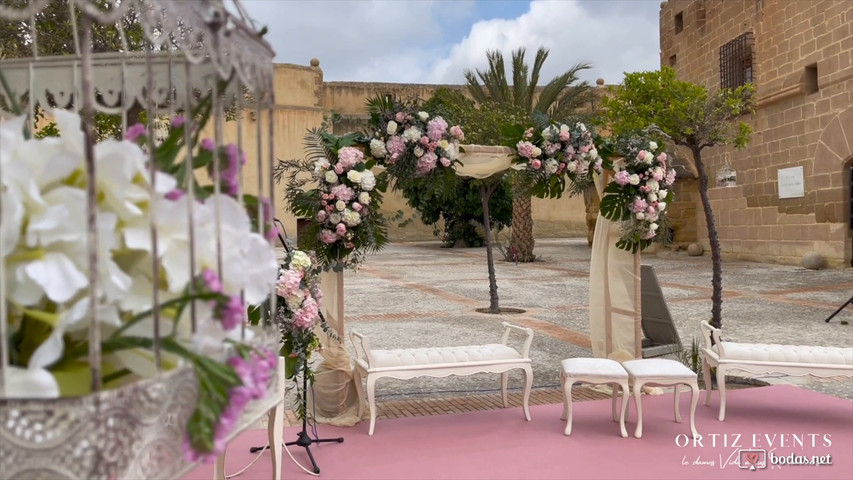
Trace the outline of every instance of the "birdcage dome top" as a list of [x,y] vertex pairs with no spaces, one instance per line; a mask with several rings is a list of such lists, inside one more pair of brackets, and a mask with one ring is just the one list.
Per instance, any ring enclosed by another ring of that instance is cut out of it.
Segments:
[[273,65],[274,51],[261,37],[260,33],[239,0],[108,0],[104,1],[88,0],[34,0],[18,5],[5,0],[0,3],[0,18],[10,21],[27,22],[53,2],[66,2],[100,24],[114,24],[127,15],[134,15],[154,50],[162,52],[179,50],[188,62],[195,64],[210,62],[221,78],[228,78],[235,72],[243,84],[254,92],[271,91],[273,81]]

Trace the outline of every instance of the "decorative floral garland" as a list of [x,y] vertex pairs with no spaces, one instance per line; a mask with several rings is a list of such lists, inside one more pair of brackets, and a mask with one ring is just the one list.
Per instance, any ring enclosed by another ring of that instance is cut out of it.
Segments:
[[[285,190],[288,207],[296,216],[314,220],[303,233],[305,238],[300,240],[300,246],[306,250],[314,252],[321,267],[336,269],[347,267],[355,268],[362,262],[365,255],[379,250],[388,242],[384,217],[378,212],[385,186],[382,178],[377,178],[371,170],[376,161],[365,157],[362,150],[355,146],[358,135],[354,134],[338,137],[322,130],[310,132],[307,138],[309,152],[313,152],[309,159],[280,162],[277,175],[280,180],[289,174]],[[311,179],[300,175],[306,171],[312,171]]]
[[622,222],[622,236],[617,242],[616,247],[635,253],[653,243],[668,222],[666,212],[667,205],[672,202],[674,195],[671,188],[676,178],[676,173],[669,161],[669,157],[655,140],[650,140],[650,134],[648,131],[614,142],[614,151],[621,153],[624,157],[615,161],[610,165],[615,172],[614,179],[604,188],[604,196],[601,201],[601,215],[611,220]]
[[380,165],[385,167],[392,178],[424,176],[437,169],[446,169],[458,162],[459,150],[459,142],[464,139],[464,133],[459,125],[449,126],[445,119],[422,110],[415,102],[403,103],[393,99],[380,98],[369,101],[371,114],[370,125],[372,136],[369,143],[370,153]]
[[603,161],[594,143],[594,135],[583,123],[577,122],[571,127],[565,124],[553,124],[538,132],[531,127],[524,132],[523,137],[515,146],[517,153],[516,164],[526,165],[526,169],[533,177],[532,192],[538,196],[559,197],[567,187],[571,195],[582,193],[593,181],[593,173],[601,173]]

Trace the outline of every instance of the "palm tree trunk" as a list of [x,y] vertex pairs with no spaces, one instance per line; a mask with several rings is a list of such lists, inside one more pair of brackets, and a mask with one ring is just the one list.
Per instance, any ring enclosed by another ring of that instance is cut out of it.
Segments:
[[531,262],[535,260],[535,256],[533,252],[535,242],[533,236],[532,199],[527,182],[517,179],[513,182],[512,189],[513,206],[512,223],[512,233],[510,247],[510,254],[514,257],[508,260],[520,262]]
[[697,148],[691,147],[692,154],[699,178],[699,191],[702,202],[710,244],[712,260],[712,323],[714,327],[721,328],[722,283],[722,266],[721,247],[713,213],[708,193],[708,181],[701,155],[701,149]]
[[594,239],[594,236],[598,215],[600,211],[600,198],[594,184],[591,184],[584,190],[583,195],[585,207],[588,245],[591,247]]
[[491,185],[480,185],[480,192],[482,204],[487,258],[489,282],[490,305],[489,310],[490,313],[500,313],[499,301],[493,255],[490,223],[489,208],[489,202],[491,195],[498,184],[495,183]]

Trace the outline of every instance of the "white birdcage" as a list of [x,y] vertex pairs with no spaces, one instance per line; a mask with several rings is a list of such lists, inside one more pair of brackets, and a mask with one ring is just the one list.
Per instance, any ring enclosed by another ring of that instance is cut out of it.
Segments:
[[[13,22],[24,31],[33,57],[0,60],[0,107],[19,111],[0,112],[0,193],[0,254],[0,472],[11,478],[170,478],[189,468],[180,447],[199,392],[196,370],[173,353],[183,347],[197,356],[221,361],[239,349],[211,341],[227,329],[217,318],[222,297],[239,298],[239,306],[268,302],[261,312],[276,308],[272,288],[277,272],[274,253],[264,237],[273,226],[273,54],[238,1],[203,0],[0,0],[0,22]],[[34,363],[48,341],[65,344],[59,364],[79,350],[79,363],[88,365],[76,382],[92,384],[82,395],[46,399],[39,388],[14,393],[16,379],[45,380],[33,374],[53,367]],[[34,140],[25,140],[48,120],[35,117],[37,107],[58,121],[60,139],[39,143],[37,148],[80,149],[81,169],[63,177],[62,154],[21,178],[19,148],[35,155]],[[64,8],[73,30],[74,54],[46,57],[39,52],[38,18],[49,8]],[[254,396],[225,442],[283,400],[280,375],[271,374],[263,397]],[[147,137],[136,142],[106,141],[96,145],[94,120],[109,115],[125,134],[134,131],[132,113],[145,112]],[[236,343],[277,349],[277,335],[265,314],[256,327],[243,321],[226,335]],[[31,320],[48,335],[23,366],[15,342],[31,334],[20,327]],[[93,26],[113,25],[120,40],[119,52],[92,52]],[[59,258],[60,278],[37,280],[44,258]],[[141,25],[141,51],[131,51],[125,26]],[[123,355],[136,355],[127,375],[104,361]],[[25,196],[51,180],[53,200]],[[136,338],[148,338],[129,350],[115,346],[132,331]],[[204,118],[213,143],[198,147]],[[82,112],[82,134],[74,128],[75,118],[61,111]],[[214,281],[199,284],[202,267],[215,272]],[[138,152],[138,172],[121,152]],[[77,243],[56,225],[75,227]],[[206,173],[183,167],[207,162]],[[244,166],[241,158],[247,149],[256,155]],[[68,250],[56,254],[50,249],[57,244]],[[263,301],[258,299],[257,285],[264,285]],[[226,131],[234,146],[225,147]],[[123,189],[113,179],[128,182]]]

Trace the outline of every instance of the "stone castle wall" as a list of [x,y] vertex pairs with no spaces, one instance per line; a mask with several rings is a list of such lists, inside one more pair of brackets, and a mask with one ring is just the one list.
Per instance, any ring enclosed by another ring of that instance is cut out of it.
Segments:
[[[853,249],[850,230],[850,186],[849,169],[853,155],[853,3],[847,0],[669,0],[660,5],[661,64],[673,66],[681,79],[703,85],[713,92],[720,87],[720,47],[747,31],[753,33],[752,72],[757,95],[757,112],[746,119],[755,131],[749,146],[743,150],[720,147],[703,151],[711,184],[728,156],[737,175],[737,186],[711,188],[709,192],[725,257],[784,263],[799,263],[806,252],[815,251],[824,256],[831,267],[850,266]],[[778,169],[803,167],[804,197],[779,198]],[[708,250],[707,232],[701,206],[697,203],[696,231]]]

